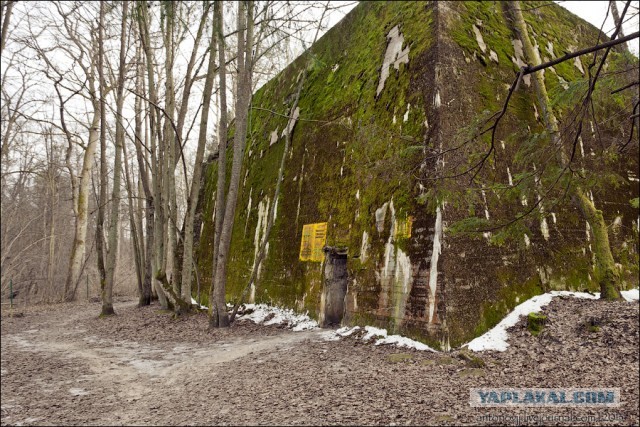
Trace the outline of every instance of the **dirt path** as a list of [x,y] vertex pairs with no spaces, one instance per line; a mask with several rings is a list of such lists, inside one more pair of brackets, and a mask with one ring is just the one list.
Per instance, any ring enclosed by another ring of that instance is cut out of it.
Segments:
[[[60,422],[103,424],[131,424],[145,422],[140,415],[166,403],[173,407],[180,403],[170,398],[173,393],[205,379],[198,372],[214,373],[223,365],[246,356],[283,350],[309,339],[322,339],[317,331],[294,333],[286,331],[273,335],[254,334],[247,339],[247,331],[242,331],[230,339],[202,345],[186,342],[172,346],[165,343],[143,343],[93,334],[87,326],[95,320],[95,306],[80,305],[81,310],[65,310],[61,313],[49,312],[45,323],[33,322],[32,327],[14,334],[2,334],[2,368],[3,390],[15,374],[35,380],[32,389],[24,396],[29,402],[3,395],[2,402],[2,423],[19,424],[48,423],[53,421],[50,416],[53,410],[69,405],[73,413],[62,412]],[[15,410],[19,414],[28,402],[30,406],[34,401],[38,401],[26,419],[7,416]],[[116,304],[117,312],[131,312],[136,302]],[[21,353],[13,363],[6,361],[4,355]],[[106,410],[96,411],[96,404]]]
[[[562,408],[552,414],[575,417],[569,423],[638,425],[638,304],[567,300],[557,300],[545,309],[552,323],[542,337],[532,338],[521,323],[512,330],[511,348],[505,353],[481,353],[485,368],[475,368],[454,355],[409,351],[391,347],[377,347],[352,338],[327,342],[322,331],[297,332],[240,321],[227,330],[207,333],[206,315],[194,315],[177,321],[157,307],[138,309],[132,300],[116,303],[117,317],[98,320],[99,304],[60,305],[27,309],[22,317],[10,317],[2,310],[2,425],[59,424],[125,425],[250,424],[491,424],[496,422],[481,415],[538,416],[551,414],[549,410],[520,408],[483,411],[468,407],[469,388],[486,386],[537,387],[621,387],[624,406],[607,410]],[[578,325],[585,312],[603,319],[601,332],[585,333]],[[567,424],[567,418],[549,422],[544,424]]]

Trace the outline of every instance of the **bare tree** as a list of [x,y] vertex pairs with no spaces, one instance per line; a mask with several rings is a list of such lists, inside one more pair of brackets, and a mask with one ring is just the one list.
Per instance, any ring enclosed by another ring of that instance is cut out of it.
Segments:
[[[209,46],[209,61],[206,79],[204,89],[202,110],[201,114],[197,149],[192,180],[191,182],[189,199],[187,205],[187,215],[185,219],[184,234],[184,250],[182,270],[181,293],[183,300],[187,301],[191,301],[192,266],[194,265],[193,254],[194,222],[200,189],[203,159],[207,135],[207,129],[211,100],[213,92],[214,80],[216,73],[216,55],[217,41],[220,36],[218,23],[222,21],[219,11],[220,7],[219,2],[214,3],[214,25]],[[183,110],[185,101],[183,99]]]
[[126,61],[128,14],[129,0],[125,0],[122,4],[122,10],[118,72],[118,78],[116,84],[116,114],[115,155],[113,177],[113,185],[111,199],[112,205],[109,225],[108,240],[108,247],[106,263],[106,278],[102,292],[102,316],[114,314],[112,295],[114,283],[118,246],[120,203],[122,164],[122,157],[124,142],[124,134],[123,113]]
[[[234,149],[228,191],[225,202],[225,210],[221,228],[214,283],[214,298],[211,303],[214,307],[210,321],[210,327],[228,327],[230,323],[226,307],[226,286],[228,258],[241,175],[247,131],[247,121],[252,92],[252,67],[253,59],[252,55],[253,43],[254,15],[254,1],[243,1],[238,3],[237,33],[237,95],[235,107],[236,116],[235,120]],[[221,151],[218,160],[219,164],[227,160]],[[217,187],[217,191],[224,191],[224,188]]]
[[219,36],[218,41],[218,49],[220,69],[219,74],[220,87],[219,94],[219,104],[220,115],[218,137],[218,158],[217,183],[215,207],[214,243],[212,265],[212,281],[209,294],[209,306],[210,326],[214,327],[219,324],[218,315],[218,307],[215,294],[216,290],[216,277],[220,237],[220,232],[225,215],[226,171],[227,129],[227,81],[225,53],[225,41],[222,35],[223,31],[223,22],[222,5],[217,2],[214,7],[214,31],[218,32]]
[[[291,141],[293,129],[297,121],[298,105],[302,89],[306,81],[308,69],[313,58],[310,49],[305,53],[310,56],[306,67],[305,66],[296,91],[294,100],[289,112],[288,123],[284,133],[285,139],[285,143],[282,156],[280,162],[274,195],[274,203],[271,204],[267,218],[267,226],[258,251],[250,277],[238,300],[234,306],[229,322],[233,322],[235,318],[240,305],[243,301],[247,292],[255,282],[261,264],[265,256],[270,233],[275,219],[275,212],[276,202],[280,195],[280,191],[285,169],[285,163]],[[318,25],[312,44],[313,45],[317,40],[325,15],[329,9],[329,2],[327,2],[323,10],[319,20]]]

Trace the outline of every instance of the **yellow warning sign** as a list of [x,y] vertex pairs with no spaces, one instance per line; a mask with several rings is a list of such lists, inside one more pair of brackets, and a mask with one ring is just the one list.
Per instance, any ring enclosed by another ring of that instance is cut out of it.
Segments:
[[395,234],[396,238],[411,238],[412,225],[414,220],[414,216],[409,216],[404,220],[400,219],[395,222]]
[[322,262],[324,258],[323,249],[326,242],[327,226],[327,222],[322,223],[308,224],[303,226],[299,260],[304,261]]

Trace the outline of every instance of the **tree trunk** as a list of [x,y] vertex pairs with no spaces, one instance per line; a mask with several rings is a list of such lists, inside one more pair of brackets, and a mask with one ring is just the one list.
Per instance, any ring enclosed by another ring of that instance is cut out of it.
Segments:
[[[157,103],[157,93],[153,66],[154,59],[150,42],[149,29],[148,6],[146,1],[139,1],[138,6],[138,11],[140,34],[144,52],[149,86],[149,100],[148,104],[150,137],[149,141],[152,172],[153,199],[147,198],[147,236],[148,240],[147,247],[147,263],[151,263],[150,268],[152,272],[151,277],[162,309],[168,309],[168,301],[165,295],[160,282],[155,276],[156,272],[164,268],[165,257],[164,246],[164,216],[162,190],[162,152],[157,143],[161,136],[159,114],[156,107]],[[150,227],[153,228],[150,234]]]
[[[128,162],[124,160],[125,177],[125,181],[127,192],[129,224],[130,224],[136,272],[136,279],[138,291],[139,302],[143,294],[144,272],[144,248],[141,247],[142,237],[139,233],[141,227],[136,219],[137,215],[136,203],[134,201],[135,195],[132,183]],[[127,158],[126,144],[123,144],[123,155],[125,159]]]
[[99,127],[100,117],[99,107],[95,109],[89,133],[89,141],[83,157],[83,164],[79,178],[80,178],[77,195],[75,199],[75,209],[76,217],[74,235],[74,239],[71,252],[67,279],[65,284],[64,301],[71,301],[75,300],[76,292],[80,277],[86,245],[86,238],[88,219],[88,200],[89,184],[96,150],[99,138]]
[[[609,300],[620,299],[619,289],[620,285],[620,276],[617,270],[611,250],[608,235],[608,231],[600,210],[597,210],[593,202],[580,186],[573,186],[569,189],[573,201],[582,213],[592,230],[594,235],[593,245],[596,261],[596,275],[601,291],[601,298]],[[555,145],[560,146],[560,134],[558,130],[558,123],[552,109],[546,89],[543,72],[538,71],[533,74],[534,87],[539,105],[543,114],[544,123]],[[519,1],[515,1],[511,5],[516,30],[523,45],[528,62],[534,67],[542,62],[529,37],[527,28],[521,10]],[[569,161],[565,153],[560,149],[560,161],[564,166]]]
[[164,172],[163,176],[164,206],[164,222],[167,228],[167,244],[165,262],[162,267],[166,275],[168,268],[167,261],[171,259],[171,273],[169,281],[172,285],[174,294],[180,296],[180,280],[174,273],[177,267],[175,263],[177,227],[177,208],[175,186],[175,155],[177,135],[174,128],[175,100],[175,89],[173,75],[174,55],[175,51],[174,42],[174,36],[176,19],[175,14],[178,3],[167,2],[162,5],[165,9],[165,21],[166,25],[164,33],[165,51],[166,55],[165,64],[165,98],[164,137]]
[[216,302],[215,291],[217,287],[216,278],[220,232],[223,222],[225,209],[226,179],[227,123],[227,102],[226,95],[227,91],[225,49],[225,43],[223,33],[223,17],[221,4],[218,2],[214,2],[214,29],[218,34],[219,80],[219,88],[220,116],[218,136],[218,171],[216,193],[214,227],[214,243],[212,265],[212,282],[210,287],[209,300],[209,327],[217,327],[219,323],[218,309]]
[[[139,230],[141,238],[139,241],[140,246],[144,246],[144,252],[141,257],[143,260],[143,282],[141,291],[139,297],[138,307],[150,305],[152,294],[153,270],[152,264],[153,256],[154,224],[154,199],[152,190],[149,184],[148,169],[146,163],[147,156],[142,152],[142,132],[143,122],[142,99],[137,96],[134,103],[135,115],[134,141],[139,174],[139,179],[145,196],[146,212],[146,217],[145,221],[146,229],[146,244],[142,244],[143,240],[142,221],[142,209],[139,205]],[[143,69],[142,64],[144,60],[142,52],[138,52],[137,56],[139,65],[136,68],[136,93],[145,93],[144,88]],[[145,147],[149,147],[149,136],[146,124],[145,123],[144,130]],[[139,31],[140,37],[142,40],[142,31]]]
[[[238,2],[238,13],[237,26],[238,30],[237,43],[237,59],[238,67],[234,148],[231,173],[228,192],[224,203],[225,207],[220,230],[215,267],[213,296],[210,327],[228,327],[230,323],[226,307],[226,282],[228,258],[240,180],[247,130],[247,119],[251,96],[251,59],[253,19],[253,2],[243,2]],[[218,164],[226,163],[226,155],[220,150]],[[221,187],[219,181],[217,189],[218,200],[220,200],[220,192],[224,193],[224,187]],[[216,211],[216,223],[219,215]],[[216,209],[220,206],[216,202]],[[221,70],[224,63],[221,61]]]
[[2,53],[6,45],[6,39],[8,35],[8,30],[12,13],[12,9],[16,1],[12,0],[8,0],[6,3],[6,9],[4,12],[4,17],[0,16],[0,20],[2,23],[1,35],[0,46],[0,56]]
[[185,230],[183,244],[184,249],[183,258],[181,287],[182,297],[185,301],[191,301],[192,267],[194,265],[193,254],[194,222],[200,191],[203,158],[206,143],[208,118],[214,82],[216,65],[215,58],[217,35],[217,31],[214,25],[209,48],[209,61],[203,96],[203,104],[201,114],[197,149],[192,180],[190,191],[187,214],[185,220]]
[[98,209],[95,234],[96,250],[97,267],[99,275],[99,281],[104,312],[104,297],[106,282],[105,249],[104,246],[104,226],[107,189],[106,140],[106,117],[105,92],[106,82],[104,78],[104,25],[105,3],[101,1],[100,6],[99,21],[98,44],[98,67],[100,103],[100,162],[98,201]]
[[[230,319],[230,323],[234,322],[238,310],[244,299],[247,292],[255,282],[260,266],[266,254],[266,248],[270,234],[275,218],[275,208],[280,194],[280,190],[285,168],[285,163],[291,141],[293,129],[295,125],[295,111],[298,107],[301,92],[307,77],[307,71],[309,68],[309,63],[304,69],[295,96],[294,101],[290,109],[289,116],[289,121],[285,130],[285,143],[277,177],[273,201],[269,210],[266,229],[249,279],[238,300],[234,306]],[[319,20],[318,27],[311,45],[315,44],[325,15],[328,9],[328,1]],[[311,51],[307,51],[308,54],[311,55]]]
[[117,255],[119,243],[119,227],[122,161],[122,156],[124,141],[124,128],[122,115],[124,100],[125,71],[126,63],[126,38],[128,7],[128,0],[124,0],[122,4],[121,33],[121,40],[116,98],[115,160],[114,161],[114,172],[112,194],[111,198],[112,204],[108,236],[108,247],[106,271],[106,283],[102,295],[103,302],[102,307],[102,315],[110,315],[114,314],[112,295],[117,264]]

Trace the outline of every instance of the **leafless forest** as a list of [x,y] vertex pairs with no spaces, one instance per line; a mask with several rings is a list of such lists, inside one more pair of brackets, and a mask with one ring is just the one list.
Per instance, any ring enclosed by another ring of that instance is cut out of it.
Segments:
[[[204,160],[218,151],[219,140],[226,141],[228,122],[235,121],[234,150],[243,151],[246,138],[246,120],[252,92],[289,63],[350,8],[353,3],[273,2],[26,2],[2,1],[2,296],[12,293],[26,303],[66,301],[99,297],[103,303],[102,314],[112,314],[112,294],[138,295],[142,307],[157,297],[165,308],[188,309],[193,278],[193,234],[201,221],[196,216]],[[223,251],[228,250],[229,237],[219,215]],[[241,164],[234,164],[230,189],[237,187]],[[234,190],[229,191],[227,207],[233,212]]]

